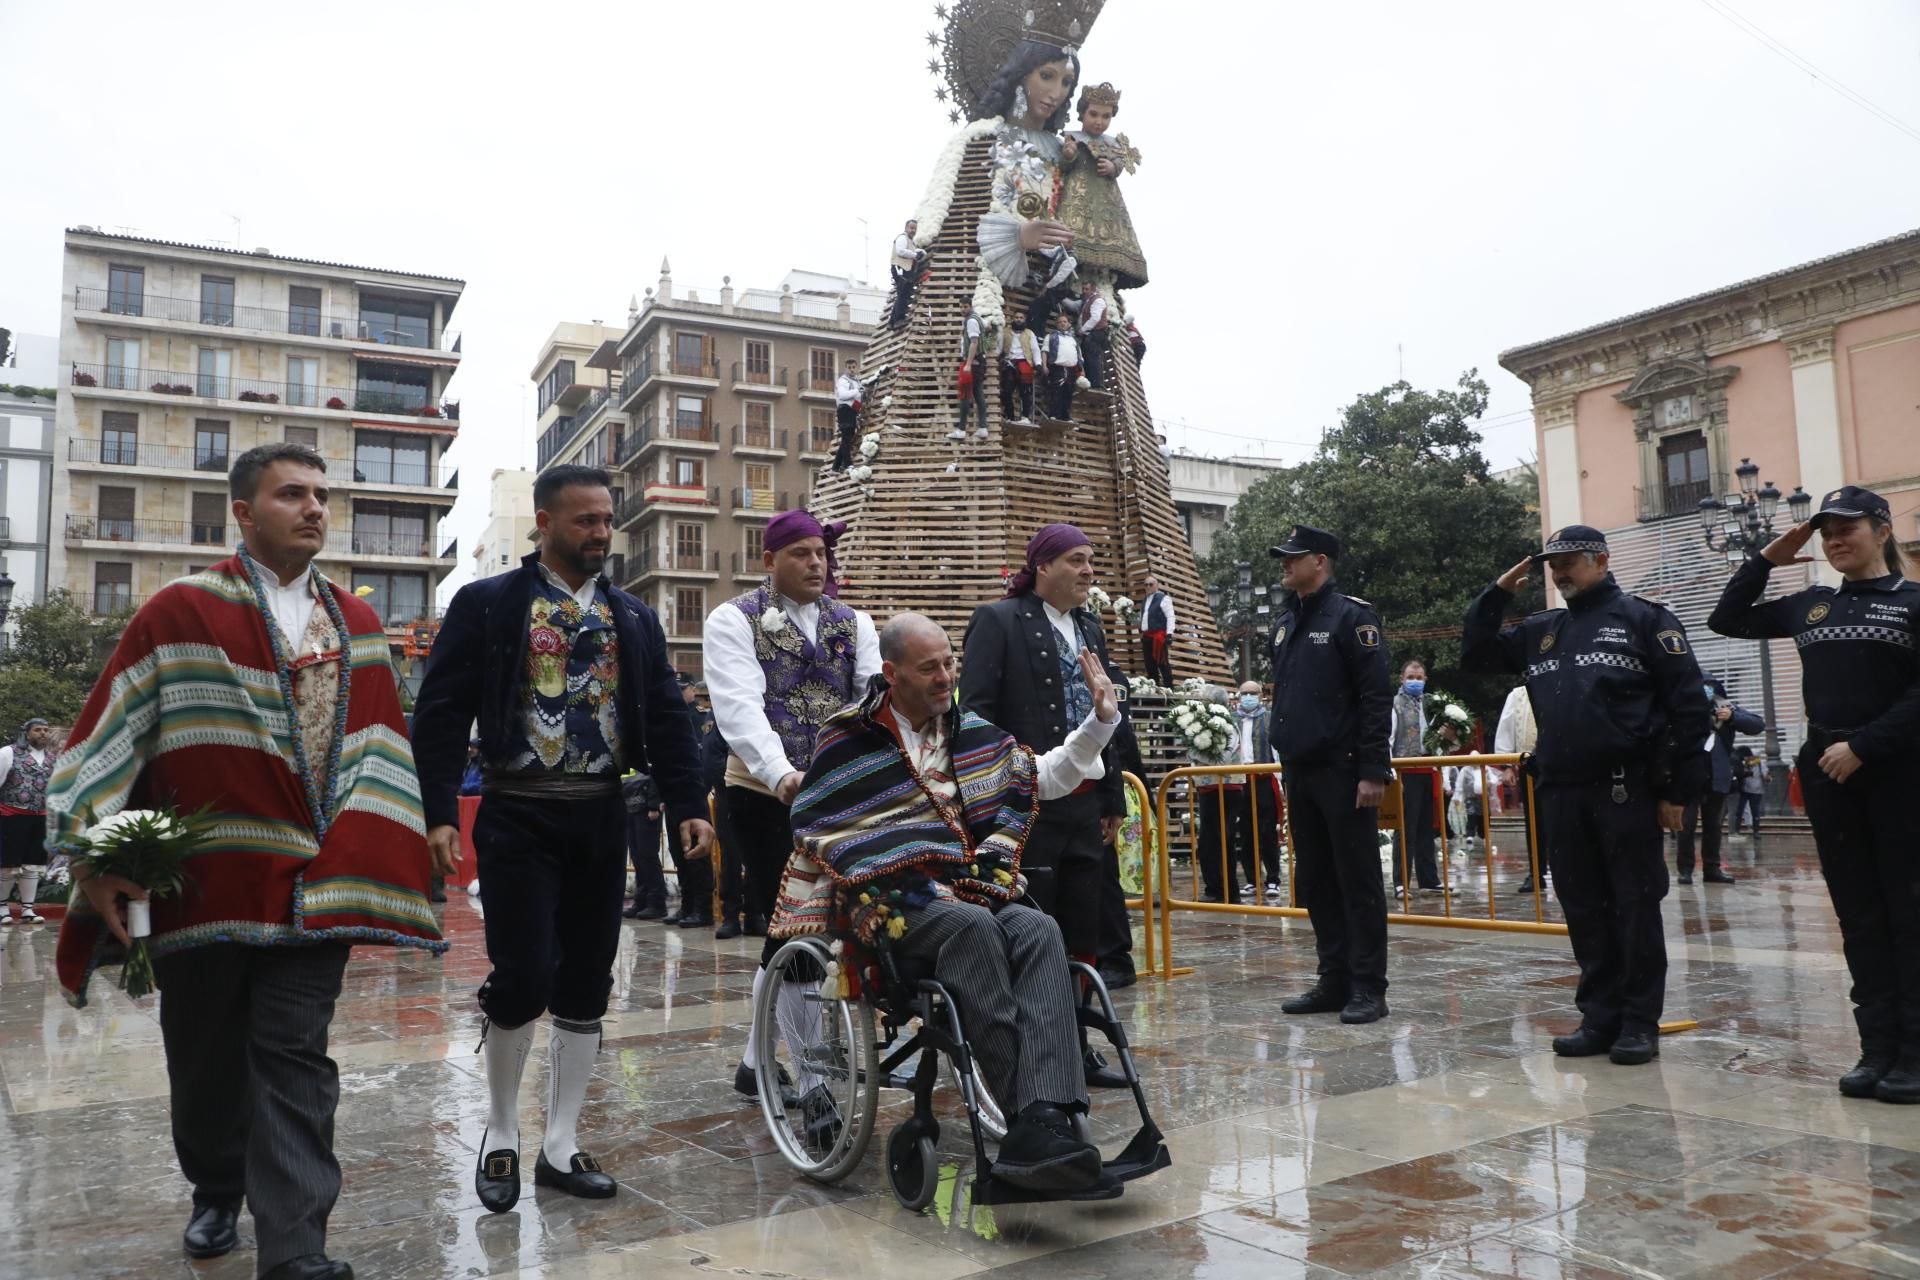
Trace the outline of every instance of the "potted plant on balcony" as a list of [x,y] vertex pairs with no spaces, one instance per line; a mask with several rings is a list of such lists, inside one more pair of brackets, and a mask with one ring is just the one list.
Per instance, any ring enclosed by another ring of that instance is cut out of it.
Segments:
[[427,418],[437,419],[442,416],[441,411],[438,407],[431,405],[425,405],[416,410],[416,415]]
[[343,398],[336,396],[332,396],[326,402],[325,407],[332,410],[344,410],[347,406]]
[[95,376],[89,373],[77,371],[72,376],[73,385],[84,387],[92,387],[97,385],[97,380]]
[[239,393],[237,397],[238,401],[253,403],[263,402],[265,398],[261,393],[251,390],[247,390]]

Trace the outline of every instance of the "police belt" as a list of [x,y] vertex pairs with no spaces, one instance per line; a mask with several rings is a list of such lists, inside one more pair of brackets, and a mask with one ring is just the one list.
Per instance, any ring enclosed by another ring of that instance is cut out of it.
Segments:
[[1847,740],[1861,731],[1857,728],[1840,728],[1809,722],[1808,729],[1808,741],[1820,740],[1828,744]]
[[1590,786],[1611,784],[1617,778],[1628,783],[1645,782],[1650,775],[1650,768],[1644,760],[1633,760],[1614,765],[1596,765],[1588,769],[1557,773],[1552,776],[1536,775],[1536,781],[1542,786]]
[[620,781],[617,775],[538,770],[500,771],[487,770],[483,775],[482,794],[527,799],[562,801],[604,798],[620,794]]

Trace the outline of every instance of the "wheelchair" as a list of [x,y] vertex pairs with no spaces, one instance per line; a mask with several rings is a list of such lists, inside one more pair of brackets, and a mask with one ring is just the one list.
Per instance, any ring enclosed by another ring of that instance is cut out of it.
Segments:
[[[901,1206],[916,1213],[933,1202],[940,1176],[934,1092],[943,1056],[951,1066],[971,1133],[975,1170],[973,1204],[994,1205],[1049,1200],[1106,1200],[1121,1196],[1124,1184],[1170,1166],[1170,1154],[1151,1116],[1121,1021],[1096,970],[1082,962],[1068,961],[1071,974],[1082,983],[1077,1012],[1081,1028],[1100,1032],[1113,1047],[1141,1117],[1141,1127],[1119,1156],[1103,1161],[1103,1178],[1090,1189],[1053,1194],[1017,1187],[994,1177],[988,1143],[1005,1137],[1006,1121],[975,1068],[958,1007],[948,991],[925,970],[898,959],[885,944],[869,953],[817,934],[788,940],[769,962],[753,1016],[759,1105],[777,1149],[796,1173],[825,1184],[839,1183],[860,1165],[877,1130],[882,1089],[905,1090],[911,1095],[911,1112],[886,1138],[886,1163],[890,1185]],[[823,982],[831,964],[839,965],[850,993],[844,998],[824,993]],[[1090,1140],[1085,1116],[1075,1122],[1083,1140]]]

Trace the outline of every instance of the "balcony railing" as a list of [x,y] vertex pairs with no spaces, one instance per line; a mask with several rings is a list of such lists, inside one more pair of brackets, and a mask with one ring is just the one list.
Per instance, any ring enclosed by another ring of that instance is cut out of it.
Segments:
[[617,402],[622,393],[618,388],[596,388],[589,397],[578,407],[573,415],[576,421],[583,425],[590,423],[596,414],[609,405]]
[[734,576],[762,576],[765,572],[763,558],[759,555],[736,551],[731,554],[731,570]]
[[88,601],[88,612],[97,617],[109,617],[122,613],[129,613],[144,605],[148,598],[144,595],[133,595],[130,590],[122,590],[113,585],[96,584]]
[[718,432],[715,424],[703,416],[697,417],[688,414],[663,423],[643,420],[638,433],[643,443],[657,439],[695,443],[718,444]]
[[637,456],[644,441],[641,432],[636,429],[630,429],[618,439],[610,457],[610,465],[617,470],[622,469]]
[[731,490],[731,503],[734,508],[759,513],[772,514],[787,508],[789,497],[787,491],[738,487]]
[[787,451],[790,434],[788,430],[747,425],[736,425],[732,430],[732,442],[735,447],[775,451],[783,454]]
[[614,521],[616,528],[623,528],[641,516],[647,504],[643,493],[637,491],[628,494],[619,501],[616,506]]
[[698,616],[690,618],[680,616],[676,613],[671,625],[671,633],[674,637],[683,638],[697,638],[702,635],[704,619]]
[[[69,462],[150,469],[225,473],[231,466],[230,446],[215,448],[192,446],[149,445],[84,438],[70,438],[68,444]],[[337,455],[321,455],[334,477],[350,474],[355,483],[434,488],[431,465],[425,462],[353,460]],[[446,489],[458,489],[457,469],[444,485]]]
[[803,392],[833,394],[836,388],[837,377],[831,376],[822,378],[810,372],[802,386]]
[[459,421],[458,403],[425,403],[430,394],[423,389],[419,394],[230,377],[207,374],[76,363],[69,376],[73,386],[135,391],[263,405],[283,405],[294,408],[343,410]]
[[1664,485],[1649,489],[1636,487],[1635,491],[1639,522],[1648,522],[1677,517],[1697,518],[1699,501],[1727,492],[1727,476],[1721,475],[1714,479]]
[[775,369],[771,367],[755,368],[742,361],[736,361],[732,363],[731,377],[735,384],[784,389],[789,387],[789,371],[785,366]]
[[838,441],[837,428],[818,429],[810,428],[802,437],[802,454],[831,455],[837,449]]
[[544,470],[552,459],[560,453],[581,432],[581,421],[572,416],[563,416],[555,420],[537,441],[536,470]]
[[462,348],[459,334],[446,330],[437,336],[394,328],[378,319],[349,316],[323,316],[311,309],[282,310],[215,302],[196,298],[181,298],[88,287],[75,288],[75,312],[155,318],[173,323],[191,323],[262,333],[286,334],[298,337],[320,337],[395,346],[436,349],[456,353]]
[[6,542],[11,540],[11,534],[10,517],[6,516],[0,516],[0,542]]
[[184,521],[125,519],[68,514],[65,518],[65,535],[68,542],[98,541],[223,548],[231,544],[226,526]]
[[627,581],[626,572],[626,564],[627,558],[624,553],[612,553],[607,556],[603,569],[608,580],[617,586],[622,585]]
[[720,375],[718,360],[683,360],[676,358],[666,364],[666,368],[673,376],[718,380]]
[[664,572],[697,573],[719,573],[719,557],[718,551],[688,552],[669,551],[663,549],[658,558],[658,568]]

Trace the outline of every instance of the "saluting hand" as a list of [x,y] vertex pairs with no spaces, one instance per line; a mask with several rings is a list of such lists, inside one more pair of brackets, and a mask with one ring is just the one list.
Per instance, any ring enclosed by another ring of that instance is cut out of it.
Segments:
[[1795,525],[1769,543],[1761,552],[1762,556],[1772,564],[1783,567],[1798,563],[1812,563],[1812,557],[1798,555],[1810,540],[1814,532],[1812,524],[1808,521]]
[[1496,585],[1510,594],[1516,594],[1528,584],[1532,567],[1532,561],[1530,557],[1523,559],[1499,578]]
[[1093,698],[1093,709],[1101,723],[1111,723],[1119,719],[1119,707],[1114,685],[1099,658],[1092,648],[1082,650],[1079,656],[1080,667]]

